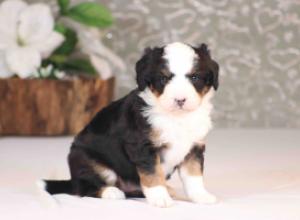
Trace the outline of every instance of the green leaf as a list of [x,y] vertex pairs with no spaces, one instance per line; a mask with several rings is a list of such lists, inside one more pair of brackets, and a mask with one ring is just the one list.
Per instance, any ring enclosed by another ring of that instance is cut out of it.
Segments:
[[62,68],[65,70],[74,71],[78,73],[82,73],[92,75],[97,75],[97,73],[93,66],[92,65],[89,60],[85,59],[70,59],[63,64]]
[[60,13],[63,15],[66,15],[68,13],[68,9],[70,2],[70,0],[57,0],[57,4],[58,4],[60,9]]
[[59,23],[56,23],[54,29],[55,31],[64,35],[65,35],[65,33],[67,28],[63,25]]
[[83,24],[90,26],[98,27],[102,28],[110,26],[112,24],[113,20],[112,16],[109,10],[105,7],[97,3],[91,2],[86,2],[73,6],[73,7],[69,9],[67,16]]
[[52,55],[48,58],[48,59],[44,61],[44,65],[48,65],[48,64],[52,63],[56,66],[60,66],[64,64],[66,62],[67,58],[67,56],[66,55],[54,54]]
[[64,35],[65,39],[61,46],[54,51],[54,54],[68,55],[72,53],[74,50],[78,41],[77,35],[76,32],[60,24],[58,24],[55,26],[55,30],[60,33]]

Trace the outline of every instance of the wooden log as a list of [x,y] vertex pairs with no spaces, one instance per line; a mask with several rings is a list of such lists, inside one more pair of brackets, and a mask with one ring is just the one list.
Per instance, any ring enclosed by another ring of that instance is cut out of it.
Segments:
[[59,135],[76,134],[84,127],[99,110],[111,102],[114,88],[114,78],[107,80],[95,79],[77,78],[70,80],[27,79],[12,78],[10,79],[0,79],[0,136],[7,135]]

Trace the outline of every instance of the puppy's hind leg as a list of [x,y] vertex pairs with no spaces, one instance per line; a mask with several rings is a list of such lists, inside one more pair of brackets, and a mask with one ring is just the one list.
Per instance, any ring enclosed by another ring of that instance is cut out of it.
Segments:
[[116,187],[117,175],[113,170],[102,164],[93,160],[87,156],[83,151],[73,150],[69,157],[69,163],[71,172],[72,182],[73,194],[81,196],[86,196],[99,198],[112,199],[124,199],[126,194]]
[[119,187],[113,186],[105,186],[101,188],[99,192],[99,197],[103,198],[104,199],[124,199],[126,198],[125,193],[118,188]]
[[96,174],[92,175],[86,176],[81,176],[81,177],[77,179],[73,179],[74,187],[76,194],[80,196],[85,196],[98,198],[109,199],[124,199],[126,198],[124,192],[120,190],[120,189],[113,185],[107,185],[103,179],[101,178]]
[[125,199],[126,197],[124,192],[117,187],[116,188],[117,177],[116,173],[111,169],[104,165],[99,163],[93,162],[91,165],[96,173],[105,183],[98,191],[98,196],[104,199]]

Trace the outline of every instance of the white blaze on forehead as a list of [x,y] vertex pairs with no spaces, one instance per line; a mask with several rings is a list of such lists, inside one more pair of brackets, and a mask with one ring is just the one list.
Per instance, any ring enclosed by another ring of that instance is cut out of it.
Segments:
[[179,42],[175,42],[175,43],[168,44],[165,48],[164,52],[164,57],[168,62],[168,66],[171,72],[175,74],[176,75],[184,75],[190,72],[193,66],[194,60],[196,56],[195,51],[189,46],[185,44]]

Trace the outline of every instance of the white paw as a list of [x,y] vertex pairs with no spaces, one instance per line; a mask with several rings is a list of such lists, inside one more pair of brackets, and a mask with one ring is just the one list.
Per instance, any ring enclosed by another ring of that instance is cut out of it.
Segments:
[[169,194],[167,190],[164,186],[158,186],[154,187],[148,187],[150,188],[145,187],[144,189],[144,193],[147,200],[150,205],[151,203],[151,205],[164,208],[165,207],[169,207],[173,205],[173,201]]
[[212,204],[217,202],[217,198],[213,195],[211,194],[207,191],[206,190],[203,183],[203,177],[201,176],[190,176],[187,174],[183,172],[181,174],[182,179],[183,177],[184,186],[186,193],[190,200],[196,203]]
[[121,199],[125,199],[126,197],[123,191],[122,191],[116,187],[110,186],[104,188],[101,194],[101,198],[106,199],[116,199],[114,200]]
[[217,198],[213,195],[205,191],[201,193],[197,193],[190,196],[190,198],[193,202],[198,203],[209,204],[213,204],[217,202]]

